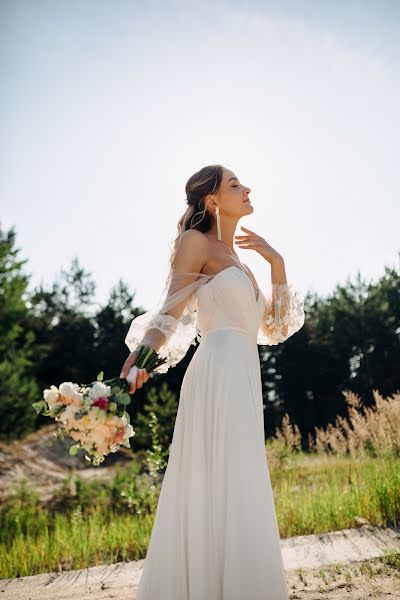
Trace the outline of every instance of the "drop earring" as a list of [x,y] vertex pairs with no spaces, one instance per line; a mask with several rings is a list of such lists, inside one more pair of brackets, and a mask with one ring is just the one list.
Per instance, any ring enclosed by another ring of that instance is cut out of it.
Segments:
[[217,239],[219,240],[223,239],[221,237],[221,226],[220,219],[219,208],[220,207],[216,206],[216,210],[217,228]]

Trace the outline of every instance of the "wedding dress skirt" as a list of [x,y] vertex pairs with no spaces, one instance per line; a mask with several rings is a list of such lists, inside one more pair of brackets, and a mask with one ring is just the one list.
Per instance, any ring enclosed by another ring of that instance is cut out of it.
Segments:
[[[265,448],[263,406],[260,364],[257,343],[279,343],[271,337],[271,329],[262,328],[270,313],[272,303],[284,299],[286,308],[287,338],[303,325],[302,298],[287,286],[281,286],[269,303],[259,288],[258,298],[249,276],[242,269],[229,267],[215,275],[196,290],[197,314],[197,329],[201,334],[200,343],[184,375],[167,467],[162,484],[150,540],[136,598],[140,600],[289,600],[281,551],[279,533]],[[127,339],[133,347],[134,319]],[[274,311],[274,324],[278,317],[278,311]]]

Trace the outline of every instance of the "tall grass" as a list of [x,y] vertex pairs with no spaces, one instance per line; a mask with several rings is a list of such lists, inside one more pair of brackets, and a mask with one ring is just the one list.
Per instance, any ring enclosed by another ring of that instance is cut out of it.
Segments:
[[[349,456],[353,458],[377,457],[390,455],[400,457],[400,393],[395,393],[392,397],[383,398],[377,390],[373,390],[375,406],[369,407],[364,407],[359,396],[349,391],[343,392],[347,404],[348,418],[338,415],[334,424],[329,423],[325,431],[321,428],[315,428],[315,435],[309,434],[308,439],[309,450],[316,453],[340,456]],[[296,424],[292,425],[288,414],[286,413],[283,419],[282,426],[276,430],[274,451],[286,456],[290,453],[299,451],[301,444],[301,433]]]

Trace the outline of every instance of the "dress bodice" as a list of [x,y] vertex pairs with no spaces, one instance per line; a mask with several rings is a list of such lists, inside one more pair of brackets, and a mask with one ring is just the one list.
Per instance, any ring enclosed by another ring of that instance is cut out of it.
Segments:
[[155,370],[161,373],[176,365],[185,355],[190,345],[194,345],[210,332],[217,330],[231,330],[240,331],[251,337],[258,345],[276,345],[283,342],[301,328],[304,323],[304,296],[294,289],[291,284],[272,283],[270,294],[264,295],[260,288],[256,289],[248,272],[236,265],[231,265],[212,275],[200,273],[174,273],[167,291],[156,306],[133,319],[126,336],[125,343],[131,351],[137,349],[149,329],[158,329],[166,339],[158,349],[158,354],[167,361]]
[[256,290],[250,277],[242,268],[232,265],[223,269],[216,274],[204,285],[199,288],[196,293],[197,307],[197,321],[198,341],[205,335],[213,330],[230,329],[241,331],[248,334],[256,339],[265,303],[265,298],[260,289]]

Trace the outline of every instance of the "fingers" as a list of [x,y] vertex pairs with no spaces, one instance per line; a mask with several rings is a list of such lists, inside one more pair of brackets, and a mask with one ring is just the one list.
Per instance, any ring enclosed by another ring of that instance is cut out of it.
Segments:
[[256,250],[259,240],[259,236],[254,232],[248,229],[243,226],[240,227],[248,234],[244,235],[235,235],[235,242],[239,248],[245,249],[249,249]]
[[255,234],[248,234],[244,235],[236,235],[233,237],[237,240],[246,240],[257,239],[258,236]]
[[134,393],[137,389],[140,389],[143,385],[143,384],[147,382],[150,376],[146,369],[142,368],[143,369],[139,369],[137,374],[136,381],[131,382],[129,386],[129,392],[130,394]]
[[245,236],[235,236],[235,243],[237,244],[241,247],[247,247],[251,244],[255,243],[256,239],[252,236],[251,235],[247,235]]
[[139,352],[140,351],[136,350],[129,355],[128,356],[123,366],[119,377],[122,378],[126,378],[128,374],[131,367],[135,364]]
[[136,386],[137,388],[141,388],[145,382],[147,382],[149,378],[149,374],[148,374],[146,369],[144,368],[138,370],[138,376],[136,380]]

